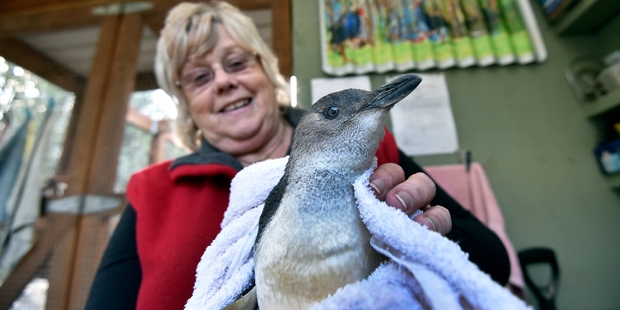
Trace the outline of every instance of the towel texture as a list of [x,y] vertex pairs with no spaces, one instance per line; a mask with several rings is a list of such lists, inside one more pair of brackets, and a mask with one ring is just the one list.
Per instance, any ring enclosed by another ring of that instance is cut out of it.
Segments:
[[[354,186],[361,218],[373,235],[371,245],[390,259],[376,270],[365,280],[345,286],[323,301],[315,305],[314,309],[497,309],[499,304],[504,309],[527,309],[526,304],[496,283],[467,259],[467,255],[456,244],[437,233],[431,231],[413,221],[405,214],[376,199],[368,188],[368,179],[374,167],[355,182]],[[186,309],[221,309],[230,304],[253,283],[253,243],[257,233],[259,219],[266,197],[282,176],[288,157],[256,163],[240,171],[232,181],[229,208],[225,214],[221,233],[206,250],[197,268],[197,276],[193,294],[186,304]]]

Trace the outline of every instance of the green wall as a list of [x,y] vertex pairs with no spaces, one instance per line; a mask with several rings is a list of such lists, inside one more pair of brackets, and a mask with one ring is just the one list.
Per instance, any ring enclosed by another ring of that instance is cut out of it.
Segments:
[[[507,231],[517,250],[535,246],[552,247],[555,251],[562,269],[557,303],[557,309],[620,309],[620,202],[620,195],[609,188],[599,170],[592,153],[598,137],[595,126],[583,116],[580,106],[564,77],[564,68],[574,57],[585,54],[603,55],[620,47],[620,18],[616,20],[593,36],[558,37],[544,21],[539,8],[534,7],[549,54],[548,60],[541,64],[503,67],[452,69],[445,71],[461,147],[472,152],[473,160],[481,163],[486,171],[504,215]],[[301,105],[306,107],[310,101],[310,79],[327,76],[321,72],[318,3],[314,0],[293,0],[293,70],[298,79]],[[444,155],[415,158],[423,165],[458,163],[460,155]],[[383,83],[385,75],[371,75],[373,87],[377,87]],[[534,302],[530,294],[528,300]]]

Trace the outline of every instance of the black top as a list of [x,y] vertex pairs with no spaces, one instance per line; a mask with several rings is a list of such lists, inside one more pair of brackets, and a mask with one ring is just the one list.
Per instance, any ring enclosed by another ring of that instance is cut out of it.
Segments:
[[[142,274],[136,246],[136,213],[130,204],[124,212],[104,254],[91,289],[86,308],[90,310],[97,309],[135,309]],[[442,205],[449,210],[452,218],[452,228],[446,237],[458,244],[464,252],[469,253],[469,259],[501,285],[507,284],[510,273],[510,262],[506,251],[500,239],[490,230],[444,191],[438,184],[436,194],[430,205]],[[208,153],[215,149],[207,145],[198,152],[178,159],[173,162],[172,167],[186,164],[206,163],[199,159],[210,158]],[[410,158],[400,151],[400,165],[404,170],[406,178],[418,172],[425,171]],[[296,125],[301,115],[299,110],[290,109],[286,116],[291,124]]]

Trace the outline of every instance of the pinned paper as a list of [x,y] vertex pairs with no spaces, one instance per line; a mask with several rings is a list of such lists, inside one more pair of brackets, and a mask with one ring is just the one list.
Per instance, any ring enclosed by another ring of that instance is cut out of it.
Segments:
[[[409,156],[454,153],[459,150],[456,127],[451,108],[447,84],[443,73],[435,74],[418,74],[422,79],[421,84],[405,98],[391,109],[390,114],[392,122],[392,130],[399,148]],[[391,76],[386,79],[388,83],[399,76]]]

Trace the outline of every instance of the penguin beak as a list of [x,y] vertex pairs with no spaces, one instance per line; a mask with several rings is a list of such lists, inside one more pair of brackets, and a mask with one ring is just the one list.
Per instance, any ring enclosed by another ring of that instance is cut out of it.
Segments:
[[372,109],[376,108],[389,109],[408,95],[420,84],[422,80],[418,75],[412,74],[406,74],[396,79],[389,83],[382,86],[373,92],[374,96],[365,106],[364,109]]

